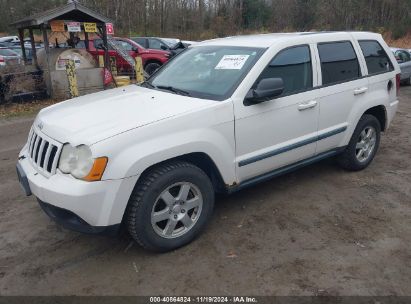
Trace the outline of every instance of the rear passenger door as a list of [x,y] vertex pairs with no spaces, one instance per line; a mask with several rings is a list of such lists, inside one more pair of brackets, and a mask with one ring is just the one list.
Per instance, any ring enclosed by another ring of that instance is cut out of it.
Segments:
[[363,78],[364,72],[359,60],[360,52],[358,46],[354,45],[351,40],[346,40],[342,41],[317,43],[318,69],[320,73],[319,77],[321,88],[318,92],[318,99],[320,111],[318,129],[318,139],[316,153],[319,154],[327,152],[345,144],[346,137],[355,126],[350,125],[350,115],[355,104],[366,101],[368,92],[368,82],[366,78]]
[[[396,81],[396,72],[393,65],[395,58],[389,57],[391,50],[385,48],[381,45],[384,45],[383,41],[371,40],[363,40],[359,39],[358,42],[364,56],[367,70],[367,76],[369,91],[370,92],[368,101],[372,105],[387,105],[387,103],[397,102]],[[363,33],[358,35],[364,35]]]

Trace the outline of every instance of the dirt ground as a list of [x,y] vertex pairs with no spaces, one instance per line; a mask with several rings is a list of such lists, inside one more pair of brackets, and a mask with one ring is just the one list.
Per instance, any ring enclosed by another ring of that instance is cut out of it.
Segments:
[[0,120],[0,295],[403,295],[411,295],[411,87],[402,87],[400,109],[391,128],[383,137],[380,150],[371,166],[367,170],[356,173],[347,173],[338,168],[331,159],[229,196],[218,198],[213,219],[205,233],[193,243],[179,250],[165,254],[154,254],[143,250],[126,235],[116,238],[89,236],[64,230],[51,221],[42,211],[33,197],[24,197],[16,179],[15,165],[18,152],[25,142],[33,118]]

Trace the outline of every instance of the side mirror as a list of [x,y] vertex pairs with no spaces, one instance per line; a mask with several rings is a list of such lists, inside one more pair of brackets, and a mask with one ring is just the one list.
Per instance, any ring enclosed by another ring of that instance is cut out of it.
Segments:
[[168,50],[168,49],[165,45],[161,45],[160,48],[163,50]]
[[132,49],[132,51],[136,52],[134,53],[139,53],[139,49],[137,47],[133,46]]
[[282,78],[267,78],[261,80],[257,85],[255,89],[251,89],[246,96],[245,101],[246,101],[246,105],[257,104],[268,100],[278,96],[282,94],[284,90],[284,83]]

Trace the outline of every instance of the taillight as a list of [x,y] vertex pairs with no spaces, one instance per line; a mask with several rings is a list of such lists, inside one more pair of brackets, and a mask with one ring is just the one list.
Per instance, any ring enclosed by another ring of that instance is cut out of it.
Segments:
[[401,74],[397,74],[396,77],[396,83],[397,97],[399,94],[400,86],[401,78]]
[[0,56],[0,62],[4,63],[5,61],[3,56]]

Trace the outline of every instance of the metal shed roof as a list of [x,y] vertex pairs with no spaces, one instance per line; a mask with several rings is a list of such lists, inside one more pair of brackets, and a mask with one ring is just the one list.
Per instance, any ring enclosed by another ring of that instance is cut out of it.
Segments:
[[67,20],[81,22],[111,23],[114,21],[100,14],[95,11],[88,8],[75,1],[72,1],[63,6],[62,6],[42,12],[20,20],[15,22],[9,25],[19,28],[38,28],[42,24],[46,24],[52,20]]

